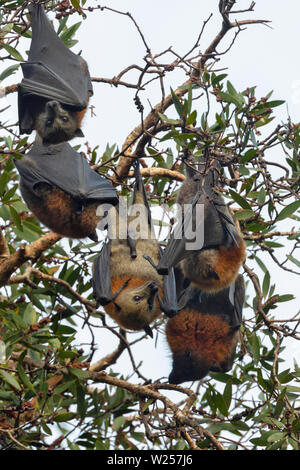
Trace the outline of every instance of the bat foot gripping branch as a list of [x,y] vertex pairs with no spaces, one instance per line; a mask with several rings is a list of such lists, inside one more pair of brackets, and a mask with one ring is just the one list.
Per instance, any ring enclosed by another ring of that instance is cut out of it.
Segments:
[[[161,309],[168,318],[171,318],[177,315],[178,311],[178,309],[173,305],[170,307],[168,304],[168,302],[163,302],[158,292],[157,294],[157,298]],[[143,254],[143,258],[147,260],[156,271],[157,271],[157,267],[151,257],[147,255]]]

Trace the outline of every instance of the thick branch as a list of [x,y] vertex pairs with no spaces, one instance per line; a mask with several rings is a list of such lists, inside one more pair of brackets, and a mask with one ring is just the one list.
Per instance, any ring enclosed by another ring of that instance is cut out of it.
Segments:
[[16,271],[22,264],[28,260],[32,259],[36,259],[47,249],[53,245],[59,240],[61,239],[61,236],[54,232],[50,232],[50,233],[40,238],[29,245],[24,245],[20,248],[14,253],[7,258],[0,262],[0,287],[6,284],[12,273]]
[[7,258],[9,255],[10,254],[7,242],[5,237],[1,229],[0,232],[0,264],[1,262],[1,258]]
[[135,395],[162,401],[167,409],[168,407],[173,413],[177,424],[184,426],[188,426],[195,430],[198,434],[197,439],[204,435],[208,438],[216,450],[225,450],[222,444],[218,441],[214,435],[197,423],[197,421],[190,418],[175,404],[168,398],[155,390],[153,390],[151,385],[144,385],[144,386],[131,383],[108,375],[104,372],[95,372],[89,371],[89,378],[95,382],[101,382],[120,387],[130,392]]
[[[178,181],[184,181],[186,177],[182,174],[180,172],[164,168],[158,168],[152,167],[154,168],[144,168],[140,170],[142,176],[147,177],[153,177],[157,176],[161,177],[165,177]],[[129,177],[133,177],[135,172],[131,171],[130,171],[128,175]]]
[[103,370],[115,363],[122,353],[126,348],[127,347],[125,342],[121,339],[120,338],[120,342],[116,350],[109,354],[104,357],[91,366],[89,370],[92,372],[98,372]]

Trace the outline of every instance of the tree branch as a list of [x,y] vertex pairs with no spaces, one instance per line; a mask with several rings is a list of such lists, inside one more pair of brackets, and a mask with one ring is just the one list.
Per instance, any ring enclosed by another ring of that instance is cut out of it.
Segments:
[[4,260],[0,261],[0,286],[5,285],[13,272],[14,272],[25,262],[32,259],[36,260],[45,250],[49,248],[62,238],[59,234],[52,232],[42,237],[30,244],[21,246],[17,251]]

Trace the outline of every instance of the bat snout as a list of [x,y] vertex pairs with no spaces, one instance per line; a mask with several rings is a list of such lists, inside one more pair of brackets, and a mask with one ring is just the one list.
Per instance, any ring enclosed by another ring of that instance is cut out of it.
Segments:
[[58,102],[54,100],[50,101],[46,103],[46,108],[49,109],[56,109],[58,106]]
[[46,103],[46,108],[45,106],[46,111],[46,115],[47,121],[52,122],[56,115],[57,111],[59,105],[57,101],[50,101]]

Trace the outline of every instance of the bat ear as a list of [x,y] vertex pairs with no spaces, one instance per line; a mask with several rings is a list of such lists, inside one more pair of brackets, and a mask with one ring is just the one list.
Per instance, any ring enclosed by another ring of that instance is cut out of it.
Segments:
[[75,136],[78,137],[84,137],[84,134],[80,128],[77,128],[75,132]]

